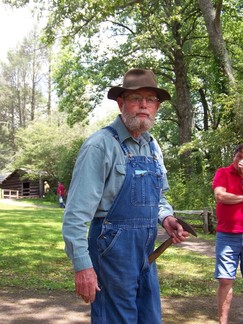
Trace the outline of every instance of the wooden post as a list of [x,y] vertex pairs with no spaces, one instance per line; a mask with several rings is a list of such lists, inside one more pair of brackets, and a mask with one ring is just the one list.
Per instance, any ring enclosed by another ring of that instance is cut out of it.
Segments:
[[204,208],[203,210],[204,226],[203,225],[204,229],[204,233],[207,234],[208,234],[209,230],[209,226],[208,213],[208,208]]

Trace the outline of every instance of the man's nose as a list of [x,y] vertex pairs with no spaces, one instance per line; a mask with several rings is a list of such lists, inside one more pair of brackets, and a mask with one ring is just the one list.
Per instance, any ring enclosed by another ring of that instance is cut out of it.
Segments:
[[147,106],[147,101],[146,97],[142,97],[140,100],[140,107],[141,107],[144,108],[142,107],[146,108]]

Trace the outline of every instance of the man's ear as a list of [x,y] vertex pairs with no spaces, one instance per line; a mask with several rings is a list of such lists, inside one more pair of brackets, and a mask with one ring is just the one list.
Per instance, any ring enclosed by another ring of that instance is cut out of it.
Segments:
[[118,106],[120,110],[121,111],[123,104],[124,104],[123,99],[122,97],[117,97],[117,100]]

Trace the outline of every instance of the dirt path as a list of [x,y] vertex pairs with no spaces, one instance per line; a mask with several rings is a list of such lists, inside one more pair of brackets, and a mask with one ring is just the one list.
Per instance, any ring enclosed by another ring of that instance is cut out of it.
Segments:
[[[184,242],[173,246],[180,248],[182,247],[189,250],[202,254],[206,255],[206,256],[214,258],[215,256],[215,243],[207,240],[201,239],[198,238],[193,236],[189,236]],[[157,238],[158,242],[163,242],[169,237],[165,230],[161,227],[159,227]]]
[[[25,202],[14,199],[0,199],[0,205],[2,204],[4,205],[15,206],[31,208],[49,208],[51,207],[45,205],[41,205]],[[55,207],[52,206],[51,208],[56,208],[60,208],[58,204],[58,202]]]
[[[85,304],[72,293],[46,292],[24,290],[12,289],[0,291],[0,324],[36,324],[40,323],[47,324],[72,324],[77,323],[86,324],[90,323],[89,313],[90,311],[89,306]],[[217,310],[215,298],[209,297],[201,297],[199,298],[167,298],[162,300],[163,314],[163,324],[214,324],[218,323],[216,318]],[[243,310],[242,305],[243,295],[234,298],[231,314],[231,320],[228,324],[243,324]]]

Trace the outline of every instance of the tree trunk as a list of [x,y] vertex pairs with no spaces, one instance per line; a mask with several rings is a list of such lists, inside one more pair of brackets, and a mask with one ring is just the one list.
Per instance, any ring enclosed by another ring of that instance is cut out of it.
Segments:
[[22,112],[21,103],[21,99],[20,90],[18,89],[16,89],[17,95],[17,109],[18,113],[19,125],[21,128],[23,125],[23,119]]
[[204,131],[208,131],[209,127],[208,114],[208,105],[204,91],[201,87],[199,90],[200,98],[201,96],[201,101],[203,109],[203,129]]
[[183,58],[183,54],[181,50],[177,50],[174,55],[175,61],[174,66],[175,74],[176,80],[175,78],[176,96],[176,111],[178,119],[179,131],[179,145],[183,145],[183,144],[191,141],[192,116],[192,106],[190,98],[190,93],[187,81],[187,73]]
[[[175,76],[176,98],[175,108],[178,119],[179,133],[178,144],[180,146],[191,141],[192,123],[192,105],[190,97],[190,93],[187,81],[187,70],[185,65],[182,51],[180,49],[175,51],[174,56],[175,61],[174,64]],[[184,170],[185,174],[190,175],[192,171],[191,160],[190,158],[191,152],[187,151],[180,156],[181,164]]]
[[35,45],[33,50],[32,65],[32,69],[31,84],[32,82],[31,91],[31,109],[30,120],[33,121],[35,117],[35,113],[36,97],[35,99],[36,93],[36,50]]
[[51,111],[51,99],[52,87],[51,70],[51,52],[49,52],[48,55],[48,78],[47,76],[48,82],[48,95],[47,110],[47,114],[50,115]]
[[213,4],[211,0],[198,0],[199,6],[204,18],[209,38],[209,42],[212,50],[224,74],[228,79],[231,86],[236,86],[236,82],[233,73],[232,68],[228,54],[225,42],[223,37],[220,20],[220,15],[222,7],[222,0],[219,0],[217,4],[217,12],[214,8]]

